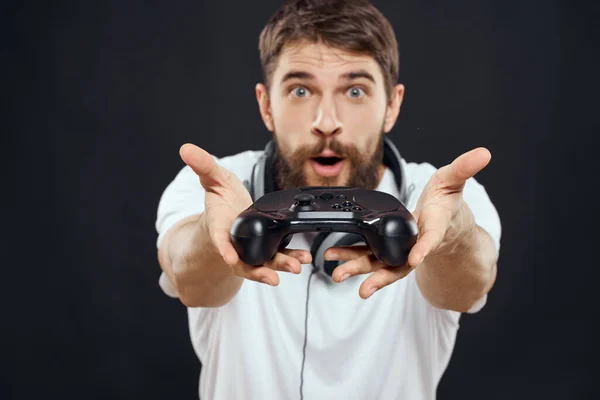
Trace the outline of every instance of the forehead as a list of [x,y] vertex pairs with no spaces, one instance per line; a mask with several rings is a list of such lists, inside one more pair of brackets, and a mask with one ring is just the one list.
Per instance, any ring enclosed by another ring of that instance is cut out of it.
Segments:
[[381,80],[379,66],[373,57],[363,54],[354,53],[341,49],[332,47],[321,43],[314,43],[303,42],[285,46],[280,54],[278,64],[274,73],[275,77],[281,76],[291,70],[306,70],[318,76],[320,75],[329,78],[333,75],[340,75],[349,71],[362,69],[368,71],[379,81]]

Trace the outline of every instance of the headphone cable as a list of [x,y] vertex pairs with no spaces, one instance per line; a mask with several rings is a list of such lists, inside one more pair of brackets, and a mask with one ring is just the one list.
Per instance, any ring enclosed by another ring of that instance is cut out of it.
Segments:
[[314,267],[309,277],[307,285],[307,289],[305,309],[305,321],[304,328],[305,330],[304,334],[303,353],[301,369],[300,386],[300,399],[303,400],[303,383],[304,381],[303,376],[304,368],[306,357],[307,335],[308,315],[309,294],[310,294],[309,290],[312,278],[316,271],[318,271]]

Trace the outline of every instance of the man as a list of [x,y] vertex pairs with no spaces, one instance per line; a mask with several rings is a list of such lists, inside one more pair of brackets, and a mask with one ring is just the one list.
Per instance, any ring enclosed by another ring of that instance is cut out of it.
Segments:
[[[452,353],[461,313],[481,310],[495,279],[500,237],[500,218],[482,186],[471,178],[488,164],[491,154],[481,147],[459,156],[453,163],[438,169],[426,163],[400,162],[408,190],[403,200],[418,222],[419,236],[406,265],[391,268],[378,262],[366,246],[335,246],[324,251],[325,259],[342,261],[330,277],[315,274],[311,264],[315,255],[310,252],[314,235],[296,234],[289,245],[263,266],[249,266],[241,262],[229,238],[232,221],[254,201],[244,183],[253,181],[252,172],[264,151],[247,151],[220,159],[189,143],[179,150],[186,165],[165,190],[157,211],[158,255],[163,272],[159,283],[166,293],[181,300],[187,306],[192,344],[203,366],[199,390],[201,399],[432,399]],[[299,0],[286,3],[274,15],[261,33],[259,44],[265,82],[256,86],[258,106],[266,128],[272,133],[276,149],[271,171],[275,189],[308,186],[359,186],[401,196],[395,174],[382,160],[383,139],[397,121],[405,89],[399,84],[397,42],[389,22],[367,1],[329,0],[317,1]]]

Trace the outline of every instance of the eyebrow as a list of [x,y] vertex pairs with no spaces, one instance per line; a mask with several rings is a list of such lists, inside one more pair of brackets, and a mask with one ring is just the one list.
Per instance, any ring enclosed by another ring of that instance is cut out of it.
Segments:
[[343,78],[347,80],[353,80],[361,78],[365,78],[375,83],[375,79],[374,79],[373,75],[365,70],[360,70],[356,71],[353,71],[342,75],[342,79]]
[[[304,71],[290,71],[283,76],[281,82],[282,83],[292,79],[314,80],[315,76],[314,75]],[[375,83],[373,75],[365,70],[359,70],[357,71],[353,71],[346,73],[340,76],[345,80],[353,80],[361,78],[365,78]]]
[[312,74],[302,71],[290,71],[284,75],[281,81],[282,84],[288,80],[295,79],[313,80],[315,78]]

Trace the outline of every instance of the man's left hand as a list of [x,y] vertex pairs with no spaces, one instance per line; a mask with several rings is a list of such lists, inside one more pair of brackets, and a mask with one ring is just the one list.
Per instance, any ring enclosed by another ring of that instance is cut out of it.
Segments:
[[362,283],[358,294],[364,299],[368,298],[376,291],[405,277],[415,268],[419,266],[428,255],[439,254],[452,250],[461,240],[465,240],[474,232],[475,224],[472,213],[464,201],[462,194],[466,181],[487,166],[491,158],[490,152],[484,148],[477,148],[461,155],[450,164],[438,169],[428,182],[420,196],[413,215],[416,219],[419,233],[417,240],[410,253],[406,264],[395,267],[386,266],[376,259],[368,246],[355,246],[333,247],[326,250],[324,256],[326,260],[346,261],[333,271],[333,281],[341,282],[351,276],[362,274],[374,273]]

